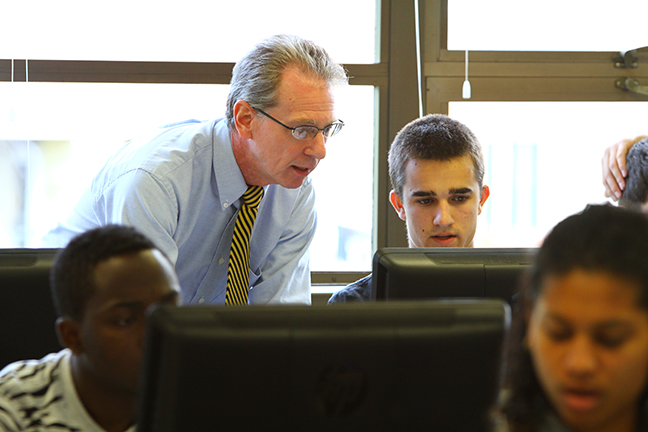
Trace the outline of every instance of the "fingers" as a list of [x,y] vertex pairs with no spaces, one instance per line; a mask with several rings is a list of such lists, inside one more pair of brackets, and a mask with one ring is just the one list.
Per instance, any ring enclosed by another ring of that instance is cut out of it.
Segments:
[[602,160],[602,171],[603,183],[605,190],[605,196],[615,201],[621,198],[625,185],[625,177],[627,176],[626,163],[626,156],[630,148],[637,142],[647,136],[639,136],[632,139],[624,139],[606,148]]

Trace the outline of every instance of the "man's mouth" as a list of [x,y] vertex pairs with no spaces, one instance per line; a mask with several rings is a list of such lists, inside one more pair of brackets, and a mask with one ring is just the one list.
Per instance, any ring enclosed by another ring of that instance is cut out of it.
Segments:
[[454,242],[456,240],[457,236],[458,235],[450,234],[439,234],[431,237],[432,239],[437,245],[442,246],[447,246]]
[[313,169],[302,167],[296,166],[292,166],[295,171],[300,175],[307,176],[312,170]]
[[307,162],[306,165],[301,166],[299,165],[292,165],[292,167],[299,175],[306,176],[312,172],[317,166],[319,161],[316,160],[312,162]]

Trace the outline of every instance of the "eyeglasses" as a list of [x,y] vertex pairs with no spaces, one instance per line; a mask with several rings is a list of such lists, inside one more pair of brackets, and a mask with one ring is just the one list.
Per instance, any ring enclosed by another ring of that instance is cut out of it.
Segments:
[[291,130],[293,136],[299,140],[305,140],[313,138],[321,131],[324,138],[328,138],[334,136],[342,129],[345,124],[341,119],[328,125],[321,129],[315,126],[307,125],[298,126],[293,128],[286,125],[260,109],[254,108],[256,110],[273,121],[287,129]]

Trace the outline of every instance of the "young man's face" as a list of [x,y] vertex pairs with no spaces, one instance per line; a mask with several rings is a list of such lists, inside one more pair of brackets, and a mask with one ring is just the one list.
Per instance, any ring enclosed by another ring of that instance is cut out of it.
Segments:
[[482,207],[489,195],[489,190],[487,186],[479,188],[473,163],[469,154],[447,161],[411,159],[406,166],[405,181],[401,196],[392,191],[390,195],[390,200],[400,218],[406,222],[409,242],[409,247],[472,247],[477,223],[477,216],[482,212]]
[[140,363],[142,359],[146,320],[145,311],[150,305],[160,303],[177,304],[180,287],[172,266],[157,249],[144,251],[113,257],[97,265],[94,272],[96,291],[85,306],[83,319],[79,326],[79,339],[81,343],[79,357],[86,376],[91,378],[92,384],[117,394],[135,395],[138,388]]

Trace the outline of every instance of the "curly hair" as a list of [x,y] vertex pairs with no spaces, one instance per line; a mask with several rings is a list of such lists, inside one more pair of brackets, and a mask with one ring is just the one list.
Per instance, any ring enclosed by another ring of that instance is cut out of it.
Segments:
[[632,145],[627,155],[626,160],[627,175],[626,178],[626,185],[622,197],[619,201],[620,205],[628,208],[637,209],[641,209],[641,207],[648,199],[648,137]]

